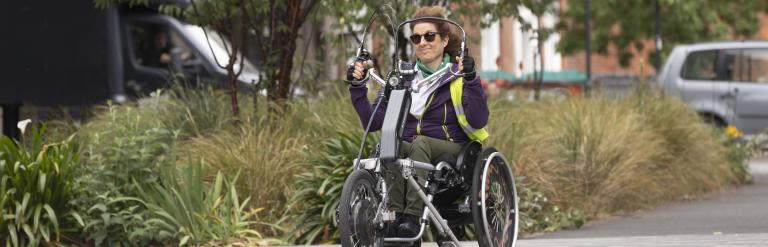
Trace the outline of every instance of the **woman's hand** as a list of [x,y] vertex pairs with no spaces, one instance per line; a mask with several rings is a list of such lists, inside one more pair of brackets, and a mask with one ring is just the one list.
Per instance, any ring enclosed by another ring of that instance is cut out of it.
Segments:
[[367,66],[367,61],[362,61],[364,62],[355,62],[353,76],[356,80],[360,80],[364,78],[365,73]]
[[367,61],[358,61],[354,63],[354,66],[350,66],[347,73],[347,80],[361,80],[364,78],[367,66]]
[[470,80],[474,79],[476,74],[475,71],[475,64],[474,60],[471,56],[465,55],[462,61],[459,56],[456,57],[456,61],[458,62],[459,71],[463,71],[465,79]]

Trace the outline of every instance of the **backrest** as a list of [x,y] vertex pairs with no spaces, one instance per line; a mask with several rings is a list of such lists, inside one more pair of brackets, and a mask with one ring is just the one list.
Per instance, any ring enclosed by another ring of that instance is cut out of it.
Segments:
[[471,141],[463,146],[460,151],[457,158],[455,167],[464,178],[464,181],[471,183],[473,172],[474,165],[482,148],[482,144],[477,141]]

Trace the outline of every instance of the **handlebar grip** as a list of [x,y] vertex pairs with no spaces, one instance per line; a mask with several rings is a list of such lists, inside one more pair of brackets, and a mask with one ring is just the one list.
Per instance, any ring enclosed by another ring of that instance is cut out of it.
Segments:
[[360,62],[367,61],[372,59],[370,53],[365,49],[361,49],[361,50],[358,57],[356,58],[356,62]]

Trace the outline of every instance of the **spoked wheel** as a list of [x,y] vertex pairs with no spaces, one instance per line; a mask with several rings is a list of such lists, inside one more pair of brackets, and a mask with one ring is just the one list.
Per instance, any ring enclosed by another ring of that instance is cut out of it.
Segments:
[[517,197],[513,174],[505,157],[493,148],[483,149],[474,167],[474,177],[472,185],[472,215],[475,226],[475,231],[479,246],[486,247],[505,247],[514,246],[517,239],[518,229],[518,218]]
[[364,170],[355,170],[347,179],[343,187],[339,212],[339,220],[341,232],[341,246],[346,247],[371,246],[382,246],[384,237],[382,230],[373,223],[380,200],[375,190],[376,181],[368,171]]

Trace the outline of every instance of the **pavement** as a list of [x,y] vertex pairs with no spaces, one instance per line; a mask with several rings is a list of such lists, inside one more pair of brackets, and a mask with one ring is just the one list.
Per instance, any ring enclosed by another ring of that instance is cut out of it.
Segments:
[[[759,233],[755,234],[732,234],[710,235],[674,235],[652,236],[616,237],[586,238],[569,238],[547,239],[521,239],[516,243],[516,247],[561,247],[565,246],[576,247],[653,247],[659,246],[672,247],[701,247],[705,246],[728,247],[763,247],[768,246],[768,233]],[[461,247],[479,247],[477,242],[461,242]],[[422,243],[422,247],[438,247],[434,242]],[[326,245],[323,247],[339,247],[339,245]]]
[[541,236],[540,238],[573,238],[596,237],[635,236],[664,235],[713,234],[762,233],[768,233],[768,158],[764,157],[750,161],[750,167],[754,180],[753,184],[706,196],[697,200],[668,203],[656,208],[651,211],[616,217],[608,220],[589,223],[578,230],[568,230],[555,232]]
[[697,200],[668,203],[646,212],[642,212],[589,223],[579,229],[558,231],[519,241],[517,246],[768,246],[768,156],[750,160],[750,169],[754,180],[753,184],[709,195]]

